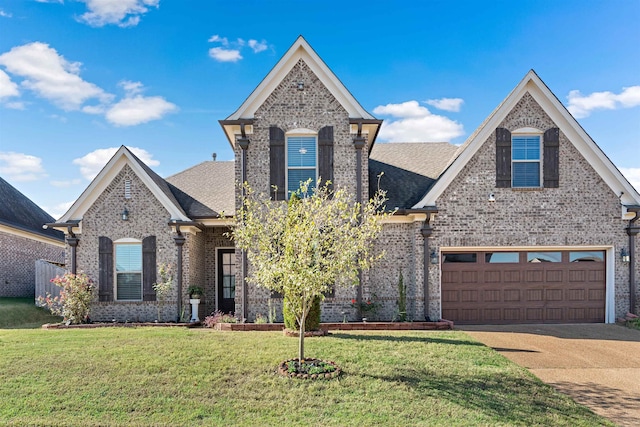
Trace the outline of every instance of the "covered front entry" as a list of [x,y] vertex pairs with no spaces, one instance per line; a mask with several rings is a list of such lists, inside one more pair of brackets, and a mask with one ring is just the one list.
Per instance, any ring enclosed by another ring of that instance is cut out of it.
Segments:
[[442,317],[460,324],[568,323],[596,323],[605,321],[605,264],[605,251],[557,251],[551,250],[531,251],[470,251],[442,252],[442,280],[441,285]]

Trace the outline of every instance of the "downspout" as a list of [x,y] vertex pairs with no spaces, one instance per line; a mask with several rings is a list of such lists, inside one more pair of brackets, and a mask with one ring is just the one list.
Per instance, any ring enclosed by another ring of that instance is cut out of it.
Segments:
[[635,245],[636,237],[640,231],[640,226],[635,225],[636,221],[640,218],[640,208],[637,208],[631,211],[635,212],[635,216],[629,221],[629,224],[626,230],[629,237],[629,255],[630,259],[629,266],[629,312],[636,314],[636,289],[635,266],[636,255],[635,254]]
[[[250,141],[246,136],[245,123],[240,123],[241,131],[241,137],[236,140],[242,151],[242,162],[241,166],[242,184],[242,200],[243,206],[246,196],[246,191],[245,184],[247,181],[247,151]],[[241,250],[242,268],[242,307],[243,319],[248,319],[248,290],[246,278],[248,267],[247,255],[245,250]]]
[[67,226],[68,236],[66,240],[71,249],[71,273],[75,275],[77,274],[77,246],[79,242],[79,237],[78,239],[72,230],[72,226]]
[[[361,208],[359,213],[362,214],[362,150],[366,144],[366,140],[362,135],[362,122],[358,122],[357,127],[357,134],[353,141],[356,151],[356,200],[359,204]],[[359,268],[358,275],[358,279],[359,281],[357,289],[357,299],[358,303],[361,303],[363,299],[362,280],[362,270]]]
[[182,257],[183,250],[183,246],[186,240],[186,239],[182,234],[180,230],[180,225],[174,224],[176,228],[177,235],[173,237],[177,248],[177,291],[178,295],[177,302],[177,322],[181,322],[182,312],[182,300],[183,278],[182,276],[183,272],[183,255]]

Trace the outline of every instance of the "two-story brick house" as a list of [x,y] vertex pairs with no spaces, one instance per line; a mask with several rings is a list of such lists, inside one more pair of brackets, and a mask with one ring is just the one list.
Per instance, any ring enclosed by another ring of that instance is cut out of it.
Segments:
[[397,209],[385,226],[376,246],[387,253],[383,260],[364,275],[358,288],[338,289],[323,302],[323,320],[357,319],[349,304],[353,298],[377,296],[383,306],[377,317],[390,321],[397,306],[399,273],[407,286],[408,317],[416,320],[445,318],[462,323],[610,322],[630,310],[637,311],[639,257],[636,250],[640,196],[532,70],[461,147],[445,143],[375,143],[382,121],[368,114],[301,36],[240,107],[220,124],[235,152],[235,162],[207,161],[163,180],[123,146],[58,223],[51,225],[66,232],[74,246],[67,246],[67,264],[92,276],[100,285],[91,317],[97,320],[155,320],[157,303],[153,288],[159,263],[171,263],[178,273],[174,295],[164,306],[164,318],[176,319],[186,307],[187,287],[194,284],[205,287],[202,315],[217,309],[234,312],[250,321],[282,302],[265,289],[246,284],[244,278],[251,267],[226,234],[243,196],[235,183],[247,181],[254,189],[281,201],[306,178],[328,180],[364,201],[377,187],[381,171],[380,187],[388,191],[388,208]]

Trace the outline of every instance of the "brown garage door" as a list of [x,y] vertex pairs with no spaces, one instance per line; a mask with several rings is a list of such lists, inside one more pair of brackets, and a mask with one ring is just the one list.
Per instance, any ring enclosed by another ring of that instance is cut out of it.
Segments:
[[442,253],[442,317],[460,324],[560,323],[604,322],[605,296],[605,251],[529,251],[525,252],[468,252]]

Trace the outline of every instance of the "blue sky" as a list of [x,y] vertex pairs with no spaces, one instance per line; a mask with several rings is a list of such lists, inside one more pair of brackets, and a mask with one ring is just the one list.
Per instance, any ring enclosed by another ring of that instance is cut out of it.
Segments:
[[298,37],[302,34],[366,110],[386,121],[378,141],[448,141],[460,145],[521,80],[532,67],[628,179],[640,189],[640,1],[548,0],[526,1],[313,1],[41,0],[0,0],[0,175],[56,218],[76,199],[118,146],[128,145],[162,176],[168,176],[208,159],[216,151],[218,160],[231,160],[233,154],[218,122],[234,112]]

